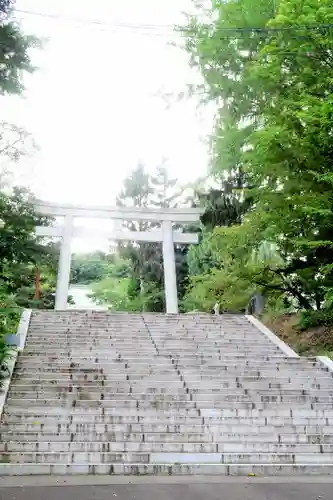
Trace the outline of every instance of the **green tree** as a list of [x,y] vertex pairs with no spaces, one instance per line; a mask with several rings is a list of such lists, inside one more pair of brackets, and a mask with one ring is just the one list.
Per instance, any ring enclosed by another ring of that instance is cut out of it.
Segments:
[[[164,282],[162,248],[160,243],[136,242],[130,242],[119,246],[119,253],[122,258],[131,262],[132,266],[129,277],[131,278],[128,283],[127,292],[133,301],[140,304],[145,310],[164,311]],[[177,180],[169,177],[165,162],[151,175],[146,172],[143,165],[139,165],[125,181],[123,190],[118,198],[118,205],[129,207],[145,207],[168,208],[177,206],[181,199],[182,193],[177,184]],[[183,245],[175,245],[177,279],[180,298],[184,294],[187,277],[187,263],[186,258],[187,248]],[[133,231],[148,231],[160,228],[160,221],[125,221],[123,225]],[[180,226],[175,225],[174,229],[183,230]]]
[[256,61],[248,67],[248,77],[258,89],[257,112],[261,119],[261,126],[253,132],[249,139],[250,148],[243,157],[255,187],[253,191],[256,198],[256,209],[260,216],[261,231],[277,244],[286,264],[277,271],[282,275],[289,277],[291,291],[303,309],[319,308],[323,305],[326,290],[333,287],[333,275],[331,271],[322,272],[333,264],[333,238],[332,183],[326,174],[330,175],[333,149],[331,144],[333,100],[331,70],[333,42],[333,33],[331,29],[319,27],[333,21],[333,6],[329,1],[305,0],[301,2],[283,0],[275,17],[267,25],[272,30]]
[[24,73],[28,72],[31,73],[34,69],[31,62],[28,49],[39,44],[35,37],[24,35],[17,23],[13,21],[12,14],[13,7],[15,2],[8,0],[1,0],[0,5],[0,94],[20,94],[24,88],[23,81]]
[[[14,286],[13,273],[16,266],[23,263],[36,263],[38,252],[43,253],[41,246],[33,234],[35,224],[42,225],[47,223],[46,219],[39,217],[35,214],[28,195],[22,191],[15,189],[12,196],[8,196],[0,191],[0,217],[5,223],[5,227],[0,230],[0,270],[2,281],[0,285],[0,375],[1,379],[7,376],[7,362],[12,349],[6,345],[5,333],[14,333],[19,315],[19,310],[11,294]],[[24,36],[18,24],[13,21],[11,16],[14,2],[10,0],[0,0],[0,95],[19,94],[23,91],[23,81],[24,73],[33,71],[28,51],[33,46],[37,46],[37,40],[33,37]],[[10,159],[16,161],[23,151],[21,147],[23,142],[22,131],[13,125],[9,140],[6,137],[6,125],[3,121],[0,136],[0,145],[2,160]],[[2,161],[1,172],[1,185],[7,180],[8,168]],[[17,132],[21,139],[16,141],[12,135]]]
[[102,280],[108,273],[108,270],[110,265],[104,252],[97,251],[97,252],[88,253],[84,254],[75,254],[72,259],[71,278],[71,282],[75,284],[88,284]]
[[15,187],[11,196],[0,192],[0,217],[4,223],[4,227],[0,231],[0,273],[6,280],[5,271],[8,266],[24,262],[35,262],[37,258],[40,254],[46,253],[46,247],[40,244],[41,239],[36,237],[34,232],[35,226],[44,226],[49,224],[49,219],[36,213],[33,206],[34,198],[27,190],[16,188]]
[[201,243],[197,249],[193,248],[192,251],[200,251],[203,246],[203,255],[211,257],[209,261],[203,261],[201,267],[197,266],[197,255],[193,260],[190,252],[189,257],[190,282],[184,300],[184,310],[200,309],[210,311],[214,305],[218,301],[223,309],[230,312],[244,312],[252,295],[257,292],[268,295],[269,302],[281,299],[285,293],[282,278],[275,272],[283,262],[277,250],[267,243],[263,243],[255,250],[258,238],[258,234],[252,224],[251,218],[247,217],[243,224],[226,227],[217,227],[211,232],[205,232]]
[[[252,274],[252,281],[261,284],[274,293],[282,293],[297,300],[299,307],[307,309],[318,308],[333,302],[327,299],[333,287],[332,178],[331,171],[332,149],[331,143],[332,93],[331,73],[332,65],[332,30],[329,26],[333,15],[333,7],[329,1],[307,0],[300,2],[293,0],[269,1],[231,0],[227,2],[214,2],[206,14],[211,16],[211,22],[207,24],[194,17],[183,31],[187,38],[187,49],[191,56],[191,63],[199,68],[204,78],[203,90],[207,99],[215,100],[217,104],[215,130],[211,147],[211,168],[213,173],[222,179],[239,172],[245,172],[245,193],[250,195],[251,203],[248,221],[255,231],[256,239],[253,243],[256,253],[265,241],[273,245],[279,258],[272,267],[266,266],[265,280]],[[217,213],[213,205],[213,217]]]
[[175,178],[170,178],[165,159],[161,165],[157,167],[155,173],[149,177],[149,181],[151,192],[150,200],[149,201],[150,205],[159,208],[175,208],[179,202],[179,198],[181,194],[177,188],[178,180]]
[[[131,284],[129,292],[133,299],[139,295],[147,298],[138,302],[147,310],[151,310],[162,311],[164,307],[164,301],[163,294],[158,293],[159,301],[155,300],[149,302],[151,285],[153,282],[158,289],[162,289],[163,285],[163,264],[161,243],[135,242],[130,242],[119,246],[120,254],[123,258],[131,261],[133,268],[131,276]],[[138,207],[146,207],[151,206],[163,208],[170,206],[173,202],[176,195],[171,192],[176,184],[176,179],[170,179],[165,164],[157,168],[155,174],[151,175],[145,171],[144,165],[139,165],[124,182],[124,187],[118,199],[118,205],[129,207],[133,206]],[[133,231],[146,231],[153,230],[159,227],[159,223],[154,221],[125,221],[124,226]]]
[[34,197],[26,190],[15,188],[10,196],[0,192],[0,216],[5,225],[0,231],[0,269],[2,282],[1,289],[3,293],[13,296],[19,306],[26,307],[50,307],[54,302],[57,263],[59,250],[58,246],[51,243],[46,243],[43,238],[36,237],[34,230],[36,226],[49,225],[49,219],[36,213],[33,206]]
[[[210,7],[204,8],[200,5],[196,16],[189,16],[187,25],[179,29],[185,38],[185,46],[190,58],[190,65],[199,70],[205,82],[197,87],[196,92],[201,94],[203,101],[214,101],[216,105],[214,133],[211,139],[211,171],[221,179],[231,175],[245,175],[242,154],[248,138],[252,131],[257,126],[256,113],[257,82],[253,82],[248,76],[246,70],[251,61],[256,59],[257,55],[266,42],[265,32],[259,31],[265,29],[267,22],[273,17],[280,0],[230,0],[226,2],[218,1],[212,1]],[[204,13],[206,21],[202,21]]]

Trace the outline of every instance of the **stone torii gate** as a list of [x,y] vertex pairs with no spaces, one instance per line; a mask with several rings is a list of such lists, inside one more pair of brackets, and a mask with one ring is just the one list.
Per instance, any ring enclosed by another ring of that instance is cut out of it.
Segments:
[[[61,237],[61,242],[56,291],[55,310],[63,310],[67,308],[67,302],[69,286],[71,265],[71,242],[73,237],[89,235],[103,236],[111,240],[158,242],[162,243],[165,290],[166,313],[178,313],[178,303],[174,243],[191,244],[198,244],[198,235],[191,233],[183,233],[173,230],[172,223],[181,223],[198,222],[203,210],[196,208],[170,208],[166,209],[148,208],[89,207],[81,206],[61,205],[39,201],[35,206],[36,211],[42,215],[56,217],[63,217],[64,221],[61,227],[48,227],[40,226],[36,227],[36,234],[40,236],[53,237]],[[131,220],[136,221],[143,220],[161,222],[161,229],[150,231],[128,231],[117,229],[112,231],[88,230],[84,228],[74,226],[74,218],[94,218],[114,220]]]

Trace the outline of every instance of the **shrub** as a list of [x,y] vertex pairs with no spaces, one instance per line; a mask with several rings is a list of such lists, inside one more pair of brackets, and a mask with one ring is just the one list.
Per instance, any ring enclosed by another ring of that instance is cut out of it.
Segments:
[[301,330],[305,330],[321,326],[333,326],[333,309],[323,309],[321,310],[317,310],[303,311],[301,312],[300,319],[297,327]]
[[15,349],[6,343],[6,337],[7,335],[16,333],[20,317],[20,310],[12,297],[3,295],[0,293],[0,386],[2,381],[8,377],[9,373],[9,368],[8,363],[12,356]]

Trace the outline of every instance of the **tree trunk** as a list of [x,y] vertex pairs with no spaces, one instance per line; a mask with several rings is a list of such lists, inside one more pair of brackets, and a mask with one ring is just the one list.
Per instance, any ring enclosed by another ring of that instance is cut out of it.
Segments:
[[41,285],[41,277],[40,270],[38,269],[36,269],[35,282],[35,291],[34,300],[38,300],[40,299]]

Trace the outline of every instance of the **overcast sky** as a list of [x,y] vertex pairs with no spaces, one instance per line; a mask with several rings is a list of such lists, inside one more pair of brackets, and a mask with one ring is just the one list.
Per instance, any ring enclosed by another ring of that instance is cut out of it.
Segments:
[[[16,12],[25,31],[48,38],[42,51],[34,52],[34,62],[40,69],[26,80],[25,99],[10,97],[1,100],[3,117],[27,128],[40,146],[40,151],[29,164],[34,171],[29,183],[38,196],[47,200],[94,205],[112,205],[125,177],[141,160],[151,169],[167,157],[171,175],[175,175],[183,182],[193,181],[207,171],[207,150],[205,140],[211,131],[212,109],[198,110],[195,99],[178,102],[174,98],[167,104],[163,94],[176,95],[186,89],[186,84],[198,81],[201,77],[188,67],[188,55],[180,49],[169,45],[178,38],[170,27],[183,20],[182,12],[190,10],[191,0],[74,0],[16,0],[17,9],[42,14],[38,15]],[[150,25],[145,30],[137,25]]]

